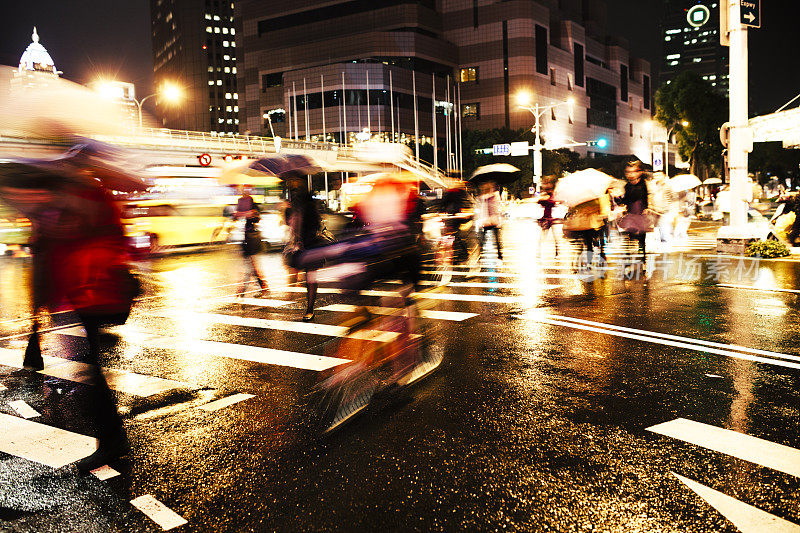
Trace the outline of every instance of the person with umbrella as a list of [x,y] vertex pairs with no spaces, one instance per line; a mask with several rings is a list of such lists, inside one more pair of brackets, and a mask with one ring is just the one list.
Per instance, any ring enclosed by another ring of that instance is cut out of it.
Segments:
[[[284,255],[288,266],[294,273],[299,283],[300,269],[296,259],[302,252],[319,244],[319,234],[321,227],[321,217],[314,200],[306,185],[306,177],[296,172],[289,172],[284,174],[288,192],[288,205],[284,213],[285,220],[290,232],[289,240],[284,249]],[[307,322],[312,321],[315,315],[314,308],[318,285],[316,281],[316,275],[317,265],[304,266],[307,294],[306,309],[302,321]]]
[[39,344],[39,322],[36,316],[40,309],[56,312],[73,309],[85,329],[88,351],[81,362],[86,362],[90,397],[86,404],[98,441],[97,451],[77,463],[79,471],[88,472],[128,453],[129,445],[114,397],[101,371],[99,333],[102,326],[124,324],[140,287],[129,269],[127,248],[119,215],[105,186],[130,192],[147,188],[140,180],[101,162],[94,153],[90,157],[83,151],[74,151],[59,159],[6,161],[0,164],[0,199],[15,207],[31,220],[32,228],[34,326],[22,365],[38,371],[44,367]]
[[470,178],[470,182],[478,186],[479,194],[476,204],[475,223],[479,230],[480,242],[479,248],[482,252],[486,238],[486,234],[491,230],[494,234],[498,260],[502,263],[502,243],[500,237],[501,214],[502,210],[501,199],[498,189],[498,183],[509,183],[515,181],[518,176],[519,169],[511,165],[501,163],[483,166],[477,169]]

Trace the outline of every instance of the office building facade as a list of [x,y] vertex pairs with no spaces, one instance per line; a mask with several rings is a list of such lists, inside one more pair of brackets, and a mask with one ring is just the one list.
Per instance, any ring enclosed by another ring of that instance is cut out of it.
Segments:
[[651,116],[652,85],[649,63],[630,55],[626,41],[605,35],[605,4],[599,1],[561,0],[507,0],[393,0],[324,2],[309,0],[288,4],[269,0],[239,0],[236,5],[236,34],[239,57],[239,86],[243,88],[242,132],[288,136],[306,139],[349,139],[366,128],[375,138],[409,140],[418,132],[421,142],[432,142],[435,126],[438,148],[445,148],[456,129],[520,128],[533,126],[532,113],[516,105],[519,92],[532,94],[531,102],[548,105],[574,100],[572,108],[560,105],[541,117],[544,138],[566,144],[604,138],[608,145],[589,150],[610,153],[649,153],[648,122]]
[[668,83],[684,71],[693,71],[698,73],[714,87],[724,94],[728,95],[729,49],[720,44],[719,0],[665,0],[662,21],[662,37],[663,49],[661,69],[659,79],[662,85]]
[[222,135],[238,133],[239,129],[239,111],[236,62],[236,45],[234,23],[234,3],[229,0],[151,0],[151,21],[155,82],[156,89],[164,83],[174,83],[183,89],[184,96],[181,102],[172,107],[168,104],[158,105],[158,117],[166,128],[209,132]]

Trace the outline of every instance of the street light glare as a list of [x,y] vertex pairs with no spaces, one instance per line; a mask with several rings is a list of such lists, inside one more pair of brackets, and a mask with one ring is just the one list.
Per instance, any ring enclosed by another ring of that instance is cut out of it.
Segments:
[[527,91],[521,91],[516,95],[517,104],[522,107],[529,107],[531,103],[532,99],[532,94]]
[[162,88],[161,93],[163,98],[168,101],[174,103],[179,101],[182,97],[183,93],[182,89],[178,86],[174,84],[170,83],[165,83]]
[[685,120],[681,122],[681,124],[683,127],[687,127],[689,126],[689,122]]
[[570,97],[567,99],[567,103],[571,106],[573,106],[575,103],[575,99],[574,97]]

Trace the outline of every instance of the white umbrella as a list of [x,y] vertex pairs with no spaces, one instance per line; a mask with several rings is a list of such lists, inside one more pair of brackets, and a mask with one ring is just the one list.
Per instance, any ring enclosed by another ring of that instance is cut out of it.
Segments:
[[128,110],[119,102],[110,99],[84,86],[45,73],[27,72],[20,74],[12,67],[0,66],[0,134],[13,137],[40,138],[61,137],[71,135],[129,135],[132,131],[133,121]]
[[674,177],[669,180],[668,183],[673,192],[677,193],[689,190],[701,185],[702,183],[700,179],[696,176],[691,174],[682,174]]
[[518,179],[518,175],[519,169],[512,165],[505,163],[497,163],[480,167],[474,171],[472,175],[469,179],[470,182],[475,183],[486,180],[495,181],[499,184],[508,184]]
[[599,198],[610,188],[619,187],[620,181],[602,172],[595,169],[585,169],[568,175],[558,180],[555,188],[554,195],[555,200],[571,207],[589,201]]
[[705,185],[722,184],[722,180],[718,178],[714,177],[715,178],[709,178],[703,181],[702,184]]

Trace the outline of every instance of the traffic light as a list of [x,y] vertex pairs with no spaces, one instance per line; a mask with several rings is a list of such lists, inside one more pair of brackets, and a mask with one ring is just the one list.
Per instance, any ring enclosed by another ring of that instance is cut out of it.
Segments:
[[602,138],[595,140],[586,142],[587,147],[588,146],[596,146],[600,148],[605,148],[608,146],[608,142],[606,138]]

